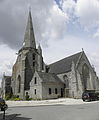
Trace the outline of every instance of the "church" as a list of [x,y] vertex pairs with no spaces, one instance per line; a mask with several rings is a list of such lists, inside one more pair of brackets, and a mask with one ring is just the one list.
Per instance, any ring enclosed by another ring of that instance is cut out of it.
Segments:
[[2,95],[5,96],[9,91],[14,95],[18,95],[20,98],[25,99],[25,96],[28,94],[30,98],[37,99],[49,99],[62,97],[73,98],[81,98],[83,92],[87,90],[97,90],[97,80],[98,78],[94,69],[91,65],[84,51],[79,52],[73,55],[69,56],[54,63],[47,65],[44,62],[42,54],[42,49],[40,45],[39,45],[37,49],[36,43],[32,20],[31,11],[29,11],[29,14],[25,33],[24,38],[23,46],[22,47],[18,52],[17,60],[16,61],[14,65],[13,64],[12,76],[4,76],[2,80]]

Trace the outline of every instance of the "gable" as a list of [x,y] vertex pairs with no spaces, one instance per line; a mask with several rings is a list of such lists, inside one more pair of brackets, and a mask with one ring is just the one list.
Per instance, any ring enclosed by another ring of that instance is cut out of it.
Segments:
[[30,82],[30,86],[34,86],[35,84],[34,85],[35,81],[35,77],[37,80],[36,81],[36,85],[40,85],[42,81],[38,74],[38,72],[35,72],[33,76],[31,81]]
[[[83,51],[83,53],[78,62],[76,65],[76,69],[77,67],[79,70],[80,66],[83,66],[85,63],[88,67],[89,68],[93,71],[93,69],[90,62],[89,61],[85,53]],[[81,67],[81,68],[82,68],[83,67]]]

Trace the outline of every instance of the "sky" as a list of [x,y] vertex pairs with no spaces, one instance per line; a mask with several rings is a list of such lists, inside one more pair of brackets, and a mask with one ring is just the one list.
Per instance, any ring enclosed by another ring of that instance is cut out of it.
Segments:
[[82,51],[82,47],[83,48],[92,66],[93,65],[94,66],[98,76],[99,76],[99,0],[12,0],[0,0],[0,81],[2,78],[3,74],[7,75],[11,75],[12,73],[12,67],[17,57],[17,54],[16,54],[21,47],[24,40],[24,36],[27,20],[29,8],[30,5],[32,7],[31,8],[35,38],[37,45],[40,43],[42,47],[44,60],[46,64],[49,64],[68,56]]

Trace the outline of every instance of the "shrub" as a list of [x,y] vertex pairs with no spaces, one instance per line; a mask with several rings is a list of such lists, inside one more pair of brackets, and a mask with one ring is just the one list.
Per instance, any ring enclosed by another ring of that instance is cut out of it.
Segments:
[[19,98],[15,98],[12,100],[17,101],[21,101],[23,99]]
[[29,101],[34,100],[31,98],[26,99]]
[[18,101],[22,100],[23,99],[19,98],[19,95],[16,95],[12,96],[13,97],[9,100]]
[[5,96],[5,100],[10,100],[11,99],[11,95],[10,94],[6,94]]
[[25,99],[28,100],[29,100],[29,96],[30,95],[26,94]]

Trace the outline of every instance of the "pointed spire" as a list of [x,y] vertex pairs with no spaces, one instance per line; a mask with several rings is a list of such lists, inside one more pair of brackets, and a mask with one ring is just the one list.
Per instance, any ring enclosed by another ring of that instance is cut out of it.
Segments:
[[42,54],[42,50],[40,45],[39,43],[38,49],[38,53],[41,54]]
[[24,47],[30,47],[36,49],[36,46],[34,33],[32,19],[31,12],[31,8],[29,8],[29,13],[28,20],[25,33],[24,40],[24,44],[23,42]]

